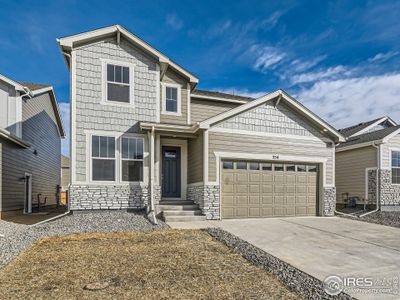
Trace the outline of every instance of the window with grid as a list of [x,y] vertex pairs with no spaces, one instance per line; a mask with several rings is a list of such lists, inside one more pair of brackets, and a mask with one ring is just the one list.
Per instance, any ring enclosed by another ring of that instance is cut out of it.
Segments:
[[166,96],[166,100],[165,98],[166,103],[165,104],[165,108],[167,112],[178,112],[178,88],[176,87],[172,87],[166,86],[166,92],[165,90]]
[[143,161],[144,155],[143,142],[143,138],[127,137],[123,137],[121,140],[121,157],[122,181],[136,182],[143,181]]
[[115,181],[115,137],[99,136],[92,136],[92,173],[92,181]]
[[129,103],[131,101],[130,96],[130,72],[129,67],[110,64],[107,64],[107,100],[110,101],[125,103]]
[[392,151],[391,168],[392,166],[392,183],[395,184],[400,184],[400,151]]

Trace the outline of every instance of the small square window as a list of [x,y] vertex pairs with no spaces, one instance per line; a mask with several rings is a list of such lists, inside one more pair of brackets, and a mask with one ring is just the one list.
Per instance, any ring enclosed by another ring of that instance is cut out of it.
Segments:
[[224,161],[223,164],[223,169],[233,169],[233,162],[231,161]]
[[263,163],[262,166],[262,170],[269,171],[273,170],[272,169],[272,164],[270,163]]
[[286,171],[290,172],[294,172],[295,170],[295,165],[286,165]]
[[274,167],[274,171],[284,171],[284,166],[281,164],[275,164]]
[[259,167],[259,163],[249,163],[249,169],[252,170],[259,170],[260,168]]
[[247,163],[245,162],[236,162],[236,169],[247,169]]

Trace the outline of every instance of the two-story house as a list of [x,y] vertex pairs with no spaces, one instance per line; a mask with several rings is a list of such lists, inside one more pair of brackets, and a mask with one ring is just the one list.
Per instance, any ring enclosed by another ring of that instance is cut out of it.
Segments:
[[340,133],[282,90],[278,90],[257,99],[195,89],[200,80],[190,72],[121,26],[117,25],[57,39],[70,72],[71,92],[71,177],[70,198],[72,210],[142,208],[164,212],[164,217],[170,220],[180,220],[288,216],[332,215],[335,207],[335,182],[334,171],[335,143],[345,140]]
[[22,212],[31,213],[33,204],[37,204],[38,198],[43,204],[46,199],[46,205],[56,205],[58,188],[60,184],[61,140],[65,135],[53,87],[46,85],[18,82],[4,76],[0,74],[0,218]]

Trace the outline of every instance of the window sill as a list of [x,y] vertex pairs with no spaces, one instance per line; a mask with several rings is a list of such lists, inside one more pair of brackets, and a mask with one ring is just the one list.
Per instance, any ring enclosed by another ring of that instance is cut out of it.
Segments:
[[121,107],[126,107],[124,108],[129,107],[134,108],[134,104],[133,102],[125,103],[121,102],[117,102],[105,100],[104,100],[99,103],[102,105],[112,106]]
[[165,115],[178,116],[182,116],[181,112],[174,112],[162,111],[162,114]]

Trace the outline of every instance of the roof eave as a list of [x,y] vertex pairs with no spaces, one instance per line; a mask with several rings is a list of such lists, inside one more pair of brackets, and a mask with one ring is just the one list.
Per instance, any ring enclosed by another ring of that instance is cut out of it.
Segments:
[[1,136],[6,139],[23,148],[29,148],[31,145],[28,143],[24,141],[20,138],[16,136],[8,131],[4,129],[0,128],[0,136]]

